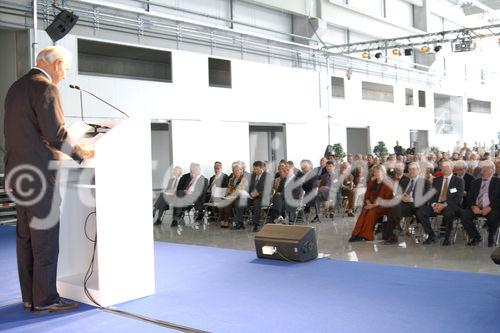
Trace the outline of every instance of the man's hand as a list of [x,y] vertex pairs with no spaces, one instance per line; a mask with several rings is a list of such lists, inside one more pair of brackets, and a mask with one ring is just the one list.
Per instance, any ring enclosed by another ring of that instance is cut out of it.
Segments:
[[488,207],[484,207],[482,210],[482,214],[483,216],[487,216],[491,211],[492,210],[490,206],[486,206]]
[[435,203],[437,204],[433,205],[433,211],[438,214],[442,212],[446,206],[444,204],[440,203]]
[[258,197],[260,195],[259,192],[255,191],[252,191],[250,194],[251,197],[254,198]]
[[475,205],[471,207],[472,212],[476,215],[480,215],[481,214],[481,210],[477,205],[476,207]]
[[95,154],[94,148],[91,146],[80,146],[82,153],[82,157],[85,159],[90,159],[94,158]]
[[405,193],[401,196],[401,200],[405,203],[408,203],[412,201],[412,197]]

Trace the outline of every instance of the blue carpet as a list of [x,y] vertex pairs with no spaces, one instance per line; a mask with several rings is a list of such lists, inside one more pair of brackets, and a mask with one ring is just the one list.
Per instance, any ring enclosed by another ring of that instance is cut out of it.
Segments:
[[[153,296],[121,304],[117,308],[213,332],[485,332],[500,332],[500,276],[493,275],[410,268],[323,259],[301,264],[256,259],[253,252],[155,242],[155,248],[157,293]],[[26,313],[21,309],[17,279],[13,228],[0,227],[0,263],[2,270],[0,277],[0,330],[9,328],[17,332],[143,332],[168,331],[156,326],[105,313],[83,305],[75,312],[55,315]]]

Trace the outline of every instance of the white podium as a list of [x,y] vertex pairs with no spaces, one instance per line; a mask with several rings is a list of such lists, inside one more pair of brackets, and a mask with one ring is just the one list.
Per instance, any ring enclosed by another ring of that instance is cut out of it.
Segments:
[[[60,229],[60,244],[57,285],[60,296],[93,305],[84,292],[84,278],[90,264],[94,245],[87,237],[93,240],[97,232],[96,254],[92,278],[87,282],[87,287],[93,298],[103,306],[107,306],[155,294],[153,227],[151,221],[152,172],[151,167],[151,141],[150,124],[148,120],[126,119],[107,123],[110,128],[107,132],[80,138],[78,142],[90,142],[94,145],[95,157],[81,165],[71,160],[63,160],[60,164],[60,186],[62,199]],[[70,134],[76,128],[89,128],[79,121],[68,128]],[[93,212],[89,217],[86,225],[85,218]]]

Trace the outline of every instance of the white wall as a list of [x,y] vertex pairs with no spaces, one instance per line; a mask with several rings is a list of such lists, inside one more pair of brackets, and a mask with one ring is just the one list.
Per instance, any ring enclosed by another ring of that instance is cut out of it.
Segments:
[[[0,84],[0,133],[2,133],[0,137],[0,145],[3,149],[5,146],[3,132],[4,126],[4,103],[7,92],[11,84],[17,79],[16,76],[16,37],[15,32],[12,31],[0,30],[0,44],[3,48],[0,48],[0,71],[1,75]],[[0,171],[3,172],[4,164],[0,162]],[[0,151],[0,156],[3,162],[4,155],[2,151]]]
[[[331,134],[330,143],[341,142],[346,149],[346,127],[370,127],[370,140],[373,147],[381,139],[391,148],[397,139],[404,147],[409,146],[409,130],[429,130],[429,145],[454,145],[455,138],[434,136],[432,92],[429,88],[410,85],[404,75],[412,75],[403,71],[394,88],[395,103],[363,101],[361,97],[361,81],[389,83],[369,72],[354,74],[351,80],[345,79],[345,100],[331,98],[325,94],[330,81],[324,70],[320,73],[312,71],[232,59],[232,89],[208,87],[208,55],[172,50],[173,83],[166,83],[85,75],[79,75],[76,56],[73,67],[61,88],[66,115],[69,121],[79,116],[79,94],[66,86],[73,83],[90,90],[133,115],[143,115],[155,119],[172,120],[173,163],[187,170],[190,162],[195,161],[202,164],[206,175],[211,175],[213,162],[221,159],[225,171],[229,173],[230,163],[235,160],[243,160],[249,165],[249,124],[286,124],[287,157],[297,163],[303,158],[312,159],[316,164],[327,143],[328,128],[327,107],[330,102],[331,116],[330,124]],[[85,95],[85,108],[87,117],[120,117],[116,112]],[[492,103],[494,115],[465,115],[464,120],[472,122],[498,119],[498,103]],[[59,43],[76,55],[77,37],[70,34]],[[405,106],[405,88],[414,88],[415,106],[411,107]],[[427,101],[425,109],[417,106],[417,89],[426,90]],[[495,137],[497,130],[491,120],[481,137]],[[44,33],[40,33],[40,47],[52,44]],[[465,137],[474,136],[473,127],[464,124]],[[450,95],[463,95],[463,91],[452,87]],[[345,70],[330,74],[345,78]],[[484,100],[484,96],[469,96]]]

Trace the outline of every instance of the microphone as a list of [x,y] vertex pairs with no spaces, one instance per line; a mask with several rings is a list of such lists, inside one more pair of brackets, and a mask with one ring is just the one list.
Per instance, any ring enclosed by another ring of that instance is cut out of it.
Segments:
[[[84,89],[83,89],[77,85],[70,84],[69,87],[73,89],[79,90],[81,95],[81,93],[82,91],[92,96],[102,102],[106,104],[119,112],[129,118],[129,115],[125,112],[96,95],[91,92]],[[82,121],[83,119],[83,105],[81,102],[81,107]]]
[[80,98],[81,114],[81,116],[82,122],[86,123],[85,122],[83,114],[83,100],[82,91],[78,88],[80,87],[70,84],[69,87],[73,89],[77,89],[79,90]]

